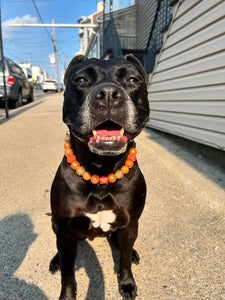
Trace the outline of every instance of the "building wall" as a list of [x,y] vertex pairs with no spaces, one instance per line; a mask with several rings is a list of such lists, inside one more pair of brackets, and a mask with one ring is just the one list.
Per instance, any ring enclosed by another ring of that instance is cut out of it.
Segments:
[[[92,38],[92,35],[95,34],[95,30],[92,28],[80,28],[79,31],[79,36],[80,48],[78,53],[75,54],[86,54],[87,49]],[[101,1],[97,1],[97,12],[94,13],[88,16],[89,17],[83,16],[79,19],[78,18],[78,23],[83,24],[95,24],[97,20],[97,18],[103,14],[103,2]]]
[[173,19],[169,28],[165,35],[162,50],[157,56],[154,70],[150,75],[149,97],[151,112],[149,126],[155,128],[185,137],[225,150],[225,17],[225,1],[221,0],[208,1],[200,0],[184,0],[178,2],[174,7]]
[[158,3],[158,0],[136,0],[136,5],[138,6],[137,19],[137,49],[146,49],[150,33],[153,23]]
[[[137,7],[138,6],[134,5],[119,10],[113,11],[113,17],[117,32],[120,42],[121,48],[130,49],[134,49],[136,48],[137,28]],[[105,27],[106,29],[108,25],[108,21],[110,20],[110,15],[106,13],[105,18]]]

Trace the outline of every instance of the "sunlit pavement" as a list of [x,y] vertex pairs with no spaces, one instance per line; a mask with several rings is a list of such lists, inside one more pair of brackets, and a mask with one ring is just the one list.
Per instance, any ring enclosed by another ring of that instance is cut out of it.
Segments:
[[[133,265],[133,272],[137,283],[139,300],[225,299],[225,263],[224,259],[225,215],[225,200],[224,153],[177,137],[147,129],[137,139],[138,161],[147,181],[148,191],[145,209],[140,221],[139,234],[135,247],[141,258],[139,266]],[[15,110],[10,110],[10,119],[6,121],[3,117],[0,121],[0,162],[1,170],[0,201],[1,205],[0,216],[1,254],[0,259],[2,272],[0,294],[0,299],[58,299],[60,291],[60,274],[51,275],[48,270],[49,261],[56,252],[55,237],[52,233],[49,200],[51,183],[63,155],[63,143],[66,127],[62,121],[62,107],[63,93],[53,93],[37,99],[32,103]],[[121,299],[118,292],[117,276],[115,272],[111,249],[106,239],[98,238],[92,242],[86,241],[80,243],[75,270],[78,288],[78,299],[104,300]],[[115,250],[113,255],[118,259]]]

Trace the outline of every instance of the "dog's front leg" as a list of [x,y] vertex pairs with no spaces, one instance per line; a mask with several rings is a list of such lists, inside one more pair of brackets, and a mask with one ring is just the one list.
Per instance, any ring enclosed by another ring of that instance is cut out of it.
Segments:
[[120,294],[122,295],[123,299],[129,300],[133,300],[136,298],[137,294],[137,289],[135,281],[131,270],[132,254],[133,246],[136,239],[137,238],[138,224],[134,225],[136,226],[121,229],[118,230],[118,246],[120,253],[120,259],[119,280]]
[[59,232],[58,234],[57,232],[57,246],[60,259],[61,273],[61,285],[62,283],[61,289],[60,300],[69,300],[76,299],[76,288],[74,271],[74,267],[76,255],[77,247],[77,240],[74,238],[69,237],[64,235],[64,234]]

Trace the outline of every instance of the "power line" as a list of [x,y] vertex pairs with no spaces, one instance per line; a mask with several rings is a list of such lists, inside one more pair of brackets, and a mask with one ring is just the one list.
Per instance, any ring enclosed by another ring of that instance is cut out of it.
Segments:
[[[32,0],[33,3],[35,8],[42,23],[43,25],[44,23],[44,22],[42,18],[38,9],[34,0]],[[45,30],[52,42],[54,42],[49,32],[45,26],[44,28]]]
[[[1,2],[5,2],[7,3],[14,2],[18,2],[16,3],[21,2],[28,2],[26,3],[33,1],[31,0],[1,0]],[[38,2],[47,2],[54,1],[56,0],[35,0]]]

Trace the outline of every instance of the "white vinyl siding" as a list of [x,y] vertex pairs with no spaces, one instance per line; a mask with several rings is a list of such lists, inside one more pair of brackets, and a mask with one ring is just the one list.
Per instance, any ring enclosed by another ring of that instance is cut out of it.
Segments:
[[164,42],[161,51],[156,57],[156,62],[155,67],[149,78],[149,98],[151,111],[148,126],[182,136],[225,150],[225,16],[225,0],[184,0],[179,2],[174,6],[173,13],[174,11],[173,19],[168,30],[164,35]]

